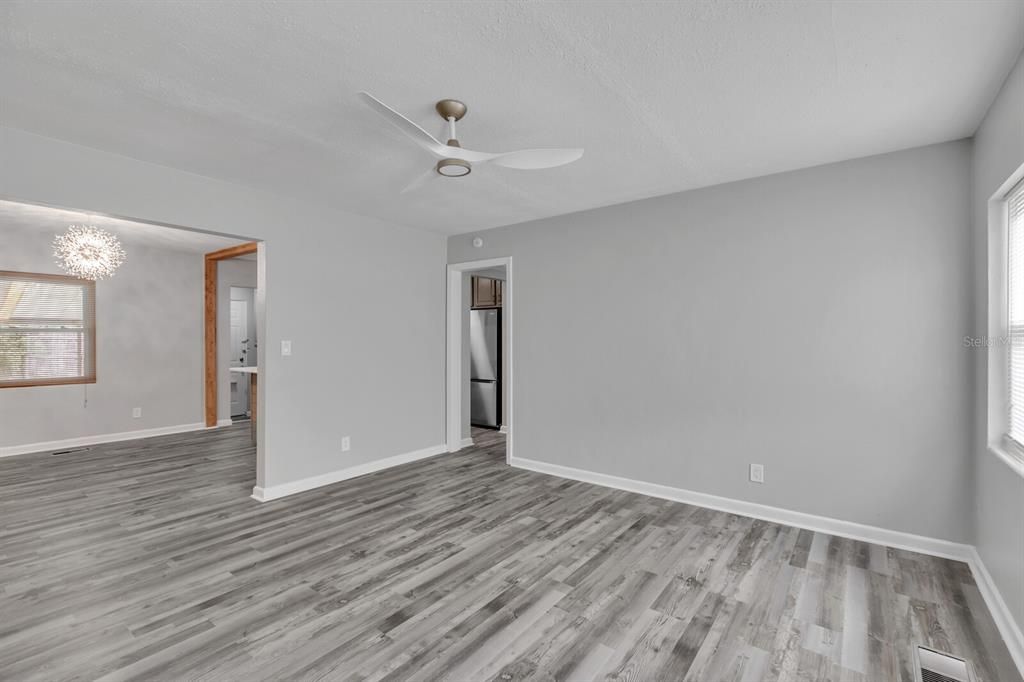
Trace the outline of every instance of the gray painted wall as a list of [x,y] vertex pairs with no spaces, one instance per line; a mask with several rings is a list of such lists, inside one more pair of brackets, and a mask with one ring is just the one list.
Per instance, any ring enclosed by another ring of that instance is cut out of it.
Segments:
[[[766,177],[486,231],[483,249],[471,247],[472,234],[448,238],[449,263],[512,255],[515,262],[515,456],[957,541],[970,539],[970,442],[973,372],[960,340],[972,327],[969,210],[970,142],[960,141]],[[766,464],[766,484],[748,483],[748,464]]]
[[[162,427],[202,423],[202,294],[203,260],[200,254],[151,248],[125,243],[127,258],[114,277],[97,282],[97,384],[0,389],[0,447]],[[54,262],[51,231],[15,230],[0,224],[0,270],[63,274]],[[132,408],[142,406],[142,418],[132,418]]]
[[[218,335],[218,420],[230,419],[231,415],[230,381],[231,377],[229,369],[231,365],[230,330],[230,314],[231,286],[256,288],[258,283],[257,264],[255,260],[244,260],[235,258],[218,262],[218,313],[217,317]],[[246,382],[250,379],[245,377]]]
[[[445,240],[441,236],[364,217],[15,130],[0,127],[0,197],[63,206],[265,240],[265,336],[261,361],[264,480],[259,485],[276,485],[440,444],[444,441],[444,358]],[[278,350],[282,339],[293,340],[293,357],[281,357]],[[352,450],[343,454],[339,444],[344,434],[352,437]]]
[[[974,540],[982,559],[1020,627],[1024,627],[1024,480],[987,449],[987,415],[988,405],[986,353],[975,351],[976,403],[974,442]],[[988,247],[987,204],[989,199],[1024,161],[1024,56],[1010,75],[975,136],[973,162],[973,200],[972,209],[975,269],[975,336],[987,335],[988,293]]]

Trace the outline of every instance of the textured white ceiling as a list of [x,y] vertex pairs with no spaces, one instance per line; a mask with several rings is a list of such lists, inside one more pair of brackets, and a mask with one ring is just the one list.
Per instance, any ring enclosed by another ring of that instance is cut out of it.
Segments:
[[243,240],[206,233],[139,222],[93,214],[9,201],[0,200],[0,230],[33,230],[46,232],[54,236],[63,232],[72,224],[87,224],[102,228],[118,236],[126,246],[137,245],[196,253],[206,253],[243,243]]
[[[7,2],[0,6],[0,123],[180,169],[321,201],[403,224],[457,233],[971,135],[1024,43],[1024,4],[1021,0],[677,2],[485,2],[118,2]],[[483,167],[464,179],[439,179],[403,196],[397,191],[434,161],[359,103],[354,93],[365,88],[439,136],[444,125],[431,108],[439,97],[461,98],[470,106],[459,132],[464,146],[488,152],[545,146],[586,147],[582,161],[542,172]]]

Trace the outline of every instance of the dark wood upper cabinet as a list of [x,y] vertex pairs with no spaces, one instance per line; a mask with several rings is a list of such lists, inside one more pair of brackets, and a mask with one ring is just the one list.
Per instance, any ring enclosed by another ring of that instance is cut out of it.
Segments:
[[502,281],[484,277],[472,277],[472,308],[487,308],[500,307],[502,299]]

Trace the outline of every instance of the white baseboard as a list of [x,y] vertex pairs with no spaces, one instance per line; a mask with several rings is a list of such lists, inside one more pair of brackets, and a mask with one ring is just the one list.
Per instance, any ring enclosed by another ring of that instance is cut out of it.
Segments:
[[235,422],[230,418],[225,419],[217,419],[216,427],[230,426]]
[[531,460],[513,457],[509,460],[510,465],[560,477],[670,500],[829,534],[966,562],[970,560],[973,547],[969,545],[897,531],[755,503],[677,488]]
[[186,424],[124,432],[103,434],[19,445],[0,447],[0,457],[67,449],[105,443],[146,438],[206,429],[204,422],[190,424]]
[[267,487],[261,487],[257,486],[253,488],[252,498],[264,502],[339,482],[385,469],[442,454],[448,451],[445,445],[437,445],[419,450],[361,464],[320,475],[306,478],[291,482]]
[[998,589],[992,577],[989,573],[976,549],[971,547],[971,558],[968,562],[971,567],[975,582],[1012,657],[1020,673],[1024,677],[1024,634]]
[[500,426],[499,431],[499,432],[504,434],[508,434],[509,430],[509,429],[508,425],[504,425],[504,424]]
[[569,479],[675,501],[829,534],[965,562],[969,565],[979,590],[1018,669],[1024,677],[1024,636],[977,552],[975,546],[903,532],[734,499],[527,459],[512,457],[509,461],[511,466]]
[[458,443],[456,447],[446,447],[446,452],[452,453],[457,452],[466,447],[471,447],[474,443],[472,437],[462,438]]

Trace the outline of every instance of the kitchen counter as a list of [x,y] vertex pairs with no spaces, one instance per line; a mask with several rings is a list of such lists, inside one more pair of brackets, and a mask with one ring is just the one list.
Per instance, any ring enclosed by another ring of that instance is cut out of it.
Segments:
[[258,367],[230,367],[228,371],[243,374],[248,374],[250,378],[249,404],[250,412],[250,428],[252,443],[256,444],[257,396],[257,383]]

